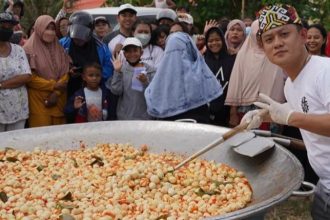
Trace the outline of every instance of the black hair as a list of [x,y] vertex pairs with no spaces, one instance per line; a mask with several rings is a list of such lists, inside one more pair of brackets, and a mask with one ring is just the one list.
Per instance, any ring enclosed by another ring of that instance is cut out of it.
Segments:
[[327,36],[327,32],[325,28],[324,29],[323,25],[319,24],[314,24],[310,25],[307,29],[308,30],[312,28],[315,28],[319,30],[324,40],[324,42],[322,44],[321,51],[321,55],[324,56],[326,55],[326,50]]
[[82,73],[84,74],[86,72],[87,68],[94,67],[92,68],[98,69],[101,73],[102,75],[102,69],[101,65],[95,62],[88,62],[90,63],[86,63],[83,67]]
[[155,45],[157,45],[157,40],[159,36],[163,33],[165,33],[168,37],[170,29],[169,28],[167,25],[161,25],[157,27],[152,33],[151,37],[150,44]]
[[189,31],[187,26],[186,23],[178,21],[174,22],[171,26],[171,28],[175,25],[179,25],[182,29],[183,32],[189,34]]
[[227,50],[227,48],[224,35],[222,31],[219,27],[213,27],[211,28],[206,32],[205,37],[205,44],[207,49],[207,53],[211,53],[211,52],[208,46],[207,47],[207,42],[209,38],[212,33],[216,33],[220,36],[222,43],[222,47],[219,53],[221,57],[223,55],[224,55],[228,53]]
[[190,11],[188,6],[184,6],[182,5],[183,6],[178,6],[176,10],[177,11],[181,11],[179,10],[184,9],[188,14]]
[[132,28],[132,32],[134,33],[138,25],[143,24],[149,25],[148,26],[150,30],[150,33],[152,33],[152,28],[150,23],[141,19],[138,19],[134,24]]
[[[24,16],[24,5],[23,1],[19,0],[15,0],[13,6],[19,5],[21,7],[21,11],[19,16],[20,18]],[[6,11],[9,6],[9,5],[8,1],[5,1],[4,7],[4,11]]]

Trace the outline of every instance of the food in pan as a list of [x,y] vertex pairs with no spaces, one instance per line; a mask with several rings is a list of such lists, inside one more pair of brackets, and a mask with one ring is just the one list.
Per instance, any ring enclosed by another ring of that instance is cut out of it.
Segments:
[[252,200],[252,191],[248,181],[242,172],[239,172],[225,164],[218,164],[212,161],[197,159],[176,171],[171,171],[174,166],[183,160],[182,156],[172,153],[154,154],[148,152],[146,146],[139,149],[123,144],[100,144],[92,148],[81,147],[81,149],[65,151],[57,150],[44,150],[36,149],[32,152],[20,151],[9,148],[0,151],[0,219],[56,219],[63,218],[88,220],[89,219],[164,219],[168,220],[177,219],[200,219],[204,217],[219,215],[237,210],[245,207]]

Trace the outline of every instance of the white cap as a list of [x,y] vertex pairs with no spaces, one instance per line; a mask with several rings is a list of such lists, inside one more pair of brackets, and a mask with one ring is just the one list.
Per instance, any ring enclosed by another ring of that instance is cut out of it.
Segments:
[[142,44],[140,40],[134,37],[128,37],[128,39],[127,37],[123,43],[123,45],[122,49],[123,49],[127,46],[133,45],[139,47],[143,48],[142,47]]
[[118,12],[118,16],[122,11],[128,10],[129,11],[131,11],[136,14],[137,12],[135,8],[130,4],[124,4],[120,5]]
[[109,23],[105,16],[99,16],[95,18],[94,21],[96,23],[99,21],[103,21],[107,23]]
[[163,9],[159,11],[156,17],[156,20],[159,21],[161,19],[169,19],[173,21],[175,21],[177,19],[177,15],[174,10],[170,9]]
[[191,24],[192,25],[194,21],[193,22],[193,18],[190,14],[186,13],[178,13],[178,19],[180,22],[184,22],[188,24]]

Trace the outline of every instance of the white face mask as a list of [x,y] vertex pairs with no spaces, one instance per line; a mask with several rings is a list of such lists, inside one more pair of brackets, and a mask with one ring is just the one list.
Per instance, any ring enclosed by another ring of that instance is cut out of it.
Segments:
[[145,47],[149,42],[151,38],[151,35],[149,34],[137,34],[133,36],[135,37],[141,41],[143,47]]

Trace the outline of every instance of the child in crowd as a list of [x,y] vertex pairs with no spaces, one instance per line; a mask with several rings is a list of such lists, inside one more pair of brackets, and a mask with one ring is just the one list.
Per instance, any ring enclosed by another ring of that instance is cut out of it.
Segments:
[[142,45],[141,41],[133,37],[128,37],[123,43],[123,53],[127,62],[123,62],[120,54],[115,58],[114,56],[112,61],[115,71],[112,79],[107,81],[107,86],[111,91],[114,94],[119,96],[117,108],[117,116],[119,120],[146,120],[152,118],[147,113],[147,108],[144,96],[144,92],[155,72],[155,68],[148,65],[147,63],[141,62],[141,57],[143,53]]
[[102,70],[100,65],[96,63],[89,63],[84,66],[82,76],[84,87],[75,92],[68,102],[65,109],[65,113],[74,116],[75,119],[75,123],[90,122],[106,120],[110,120],[115,118],[114,114],[114,110],[111,109],[111,98],[109,90],[100,86],[102,77]]

